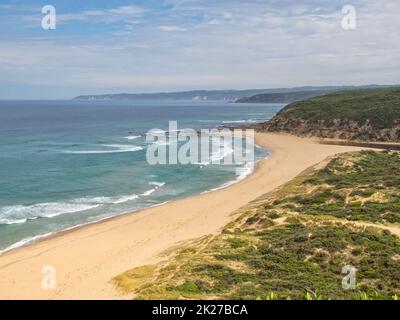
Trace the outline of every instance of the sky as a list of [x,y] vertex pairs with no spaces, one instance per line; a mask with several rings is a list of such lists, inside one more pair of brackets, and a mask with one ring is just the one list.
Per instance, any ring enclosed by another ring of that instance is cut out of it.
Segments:
[[[197,89],[237,89],[291,87],[309,85],[339,85],[400,84],[400,0],[151,0],[126,1],[122,0],[45,0],[1,0],[0,8],[0,99],[68,99],[81,94],[99,94],[104,93],[178,91]],[[51,4],[56,10],[56,29],[42,29],[42,7]],[[343,12],[343,7],[351,5],[355,10],[355,28],[343,28],[343,20],[348,22],[348,11]]]

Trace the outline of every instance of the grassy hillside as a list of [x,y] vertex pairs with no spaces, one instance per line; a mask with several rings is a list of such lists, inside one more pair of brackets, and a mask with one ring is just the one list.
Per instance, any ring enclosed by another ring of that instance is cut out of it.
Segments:
[[355,140],[386,141],[400,141],[400,87],[395,88],[371,89],[345,91],[329,94],[290,104],[275,116],[270,122],[260,125],[260,129],[277,132],[281,131],[291,133],[302,136],[315,136],[327,138],[335,138]]
[[327,90],[314,90],[312,91],[286,92],[280,93],[269,93],[259,94],[249,97],[245,97],[237,100],[236,103],[291,103],[295,101],[299,101],[322,95],[331,92]]
[[[221,235],[204,237],[171,252],[165,262],[152,266],[146,266],[128,271],[114,279],[122,290],[135,293],[138,299],[367,299],[397,299],[400,293],[400,181],[394,174],[400,167],[400,154],[395,152],[364,152],[344,154],[328,160],[324,168],[320,165],[308,171],[278,190],[258,199],[239,212],[236,220],[225,227]],[[355,290],[343,290],[342,285],[342,268],[347,265],[354,266],[358,270],[356,274],[357,286]]]
[[396,120],[400,120],[400,87],[387,89],[373,89],[350,91],[346,91],[313,98],[306,101],[299,102],[294,104],[285,110],[284,113],[287,117],[300,118],[308,120],[323,120],[331,122],[335,119],[346,119],[355,121],[361,124],[369,120],[374,127],[378,129],[393,127]]

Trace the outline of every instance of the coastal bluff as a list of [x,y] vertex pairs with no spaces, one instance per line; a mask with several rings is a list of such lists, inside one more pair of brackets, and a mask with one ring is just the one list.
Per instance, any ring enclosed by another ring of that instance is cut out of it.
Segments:
[[297,136],[362,141],[385,142],[400,142],[400,87],[392,87],[394,88],[356,90],[333,93],[289,104],[269,121],[254,125],[253,128],[261,132],[277,132],[293,134]]

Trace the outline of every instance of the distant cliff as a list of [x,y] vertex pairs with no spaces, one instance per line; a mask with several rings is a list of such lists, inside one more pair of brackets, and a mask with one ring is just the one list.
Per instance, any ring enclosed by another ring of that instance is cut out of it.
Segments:
[[267,122],[255,125],[256,129],[261,131],[278,132],[285,132],[301,136],[311,136],[324,138],[369,141],[383,141],[400,142],[400,87],[393,88],[356,90],[339,92],[309,99],[304,101],[292,103],[280,111],[274,118]]

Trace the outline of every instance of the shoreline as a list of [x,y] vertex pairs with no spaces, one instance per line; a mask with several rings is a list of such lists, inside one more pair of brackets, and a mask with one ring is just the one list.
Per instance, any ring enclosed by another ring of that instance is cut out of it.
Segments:
[[[90,222],[78,224],[74,226],[44,234],[42,234],[28,238],[24,238],[17,242],[4,249],[0,250],[0,257],[16,250],[44,241],[72,232],[76,230],[90,226],[96,224],[106,222],[113,219],[127,215],[138,213],[142,211],[165,205],[171,202],[187,199],[201,195],[210,193],[225,189],[242,181],[246,179],[254,173],[257,169],[259,162],[267,160],[271,154],[270,150],[269,150],[262,147],[267,153],[266,157],[255,161],[253,169],[247,174],[243,177],[240,177],[235,180],[231,180],[227,181],[216,187],[211,188],[196,194],[186,196],[179,198],[171,199],[160,203],[130,211],[123,212],[96,220]],[[17,244],[22,243],[19,245]]]
[[[222,189],[171,201],[165,204],[119,215],[89,224],[58,232],[50,236],[6,252],[0,255],[0,299],[99,299],[124,298],[110,281],[113,277],[134,267],[159,261],[162,252],[183,242],[209,234],[215,234],[235,217],[231,214],[247,203],[287,182],[309,167],[323,160],[328,156],[343,152],[364,149],[359,147],[326,145],[319,144],[313,139],[296,137],[284,134],[256,133],[256,144],[272,151],[268,158],[258,162],[253,172],[244,179]],[[46,265],[54,265],[57,272],[57,285],[55,290],[45,290],[41,288],[42,267]]]

